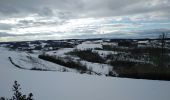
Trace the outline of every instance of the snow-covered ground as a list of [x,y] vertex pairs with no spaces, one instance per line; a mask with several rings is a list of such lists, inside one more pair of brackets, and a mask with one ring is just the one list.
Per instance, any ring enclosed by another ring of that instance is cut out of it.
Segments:
[[61,49],[53,51],[46,52],[46,54],[51,55],[51,56],[56,55],[60,57],[65,57],[66,55],[64,54],[74,50],[74,48],[61,48]]
[[33,71],[29,70],[19,69],[15,67],[9,62],[8,57],[15,51],[8,51],[2,48],[0,48],[0,96],[10,97],[12,94],[12,87],[14,80],[16,80],[21,84],[22,92],[26,94],[27,94],[31,92],[35,95],[33,96],[35,100],[169,100],[170,96],[169,94],[170,92],[170,81],[163,81],[145,80],[137,79],[119,78],[100,76],[96,76],[84,74],[78,74],[70,72],[45,71]]
[[[79,62],[82,63],[84,66],[85,64],[87,68],[101,75],[108,75],[108,74],[112,67],[111,66],[106,64],[94,63],[82,60],[82,61]],[[116,76],[117,76],[116,72],[114,72]]]
[[[79,57],[69,56],[71,55],[66,55],[66,53],[67,53],[74,50],[76,48],[61,48],[63,49],[58,49],[60,50],[46,52],[47,55],[61,57],[64,59],[71,58],[73,61],[78,62],[79,62],[87,67],[87,69],[91,70],[92,71],[101,75],[108,75],[111,70],[112,67],[110,65],[106,64],[95,63],[86,61],[81,59],[81,61]],[[115,52],[111,52],[107,51],[109,52],[104,51],[102,52],[102,50],[94,50],[97,52],[101,52],[98,54],[102,53],[101,54],[104,53],[102,54],[106,55],[110,53],[114,53]],[[115,73],[116,77],[118,74],[115,72],[112,73]]]
[[9,58],[10,56],[10,58],[14,64],[18,65],[19,66],[24,69],[27,69],[28,70],[33,68],[45,70],[54,71],[61,71],[66,70],[70,72],[76,72],[76,70],[72,69],[62,66],[46,61],[39,59],[37,54],[32,54],[24,52],[14,51],[10,51],[6,48],[0,47],[0,50],[1,58],[7,60],[9,62],[10,62]]

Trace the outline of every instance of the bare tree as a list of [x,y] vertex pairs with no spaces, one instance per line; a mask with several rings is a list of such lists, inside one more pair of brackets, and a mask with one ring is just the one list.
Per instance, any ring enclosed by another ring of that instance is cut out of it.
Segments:
[[161,62],[160,60],[161,64],[160,62],[161,66],[164,66],[164,62],[165,58],[164,60],[165,56],[165,48],[166,44],[167,34],[165,33],[161,33],[161,35],[159,37],[161,45]]
[[161,44],[161,55],[163,56],[164,55],[166,42],[167,34],[166,33],[162,33],[159,37]]

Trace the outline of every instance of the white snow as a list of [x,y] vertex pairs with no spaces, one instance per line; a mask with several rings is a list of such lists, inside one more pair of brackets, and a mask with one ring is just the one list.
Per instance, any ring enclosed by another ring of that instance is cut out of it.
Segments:
[[[106,64],[94,63],[83,60],[78,57],[75,57],[66,55],[64,54],[74,50],[74,48],[61,48],[63,49],[58,49],[60,50],[46,52],[46,54],[50,55],[51,56],[63,57],[61,58],[65,59],[69,58],[76,62],[78,62],[78,61],[82,64],[84,65],[89,69],[99,74],[104,75],[108,75],[109,71],[110,69],[111,71],[111,66]],[[93,51],[100,52],[99,54],[102,53],[107,54],[112,53],[112,54],[116,52],[106,51],[99,50],[95,50]],[[117,73],[115,72],[114,72],[115,74]]]
[[142,43],[143,44],[144,43],[145,44],[149,42],[148,40],[144,41],[138,41],[138,43]]
[[80,61],[84,66],[85,64],[87,68],[92,70],[93,71],[97,73],[100,73],[102,75],[107,75],[109,73],[109,69],[111,69],[111,66],[110,66],[106,64],[94,63],[86,61],[82,61],[84,60]]
[[103,42],[100,44],[104,45],[117,46],[118,46],[118,43],[116,42],[110,42],[112,43],[107,42]]
[[1,52],[2,59],[6,59],[9,63],[9,61],[8,57],[11,57],[12,61],[12,62],[21,67],[25,69],[29,69],[36,68],[44,70],[58,71],[62,71],[64,70],[76,72],[75,70],[67,68],[67,67],[62,66],[46,61],[42,60],[38,58],[38,55],[34,54],[25,53],[25,52],[12,51],[8,51],[8,49],[4,48],[0,48],[0,54]]
[[48,43],[41,43],[41,46],[43,47]]
[[14,80],[16,80],[21,84],[22,92],[26,94],[32,92],[34,96],[33,96],[35,100],[169,100],[170,96],[169,94],[170,92],[170,81],[160,81],[148,80],[136,79],[120,78],[108,77],[100,76],[96,76],[84,74],[78,74],[69,72],[65,73],[61,72],[47,71],[44,72],[40,71],[34,71],[19,69],[15,67],[9,62],[8,57],[9,55],[13,54],[12,51],[7,51],[6,49],[0,48],[0,96],[11,97],[12,93],[12,87]]
[[46,52],[46,54],[51,55],[56,55],[60,57],[65,57],[65,53],[67,53],[74,50],[74,48],[61,48],[61,49],[53,51]]

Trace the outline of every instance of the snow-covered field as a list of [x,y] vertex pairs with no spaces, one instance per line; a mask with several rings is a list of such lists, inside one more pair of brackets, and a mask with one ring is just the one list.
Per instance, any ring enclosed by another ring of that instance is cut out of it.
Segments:
[[[16,51],[8,51],[7,49],[1,48],[0,49],[0,96],[10,97],[12,94],[12,87],[14,80],[17,80],[21,85],[21,86],[23,93],[27,94],[31,92],[32,92],[34,96],[33,96],[35,100],[169,100],[170,96],[169,94],[170,92],[170,81],[163,81],[145,80],[137,79],[119,78],[100,76],[83,74],[79,74],[70,72],[46,71],[35,71],[20,69],[13,66],[10,62],[8,58],[10,56],[15,55],[16,58],[17,54],[19,54],[14,52]],[[58,68],[59,64],[55,66]],[[47,64],[50,66],[50,63]]]

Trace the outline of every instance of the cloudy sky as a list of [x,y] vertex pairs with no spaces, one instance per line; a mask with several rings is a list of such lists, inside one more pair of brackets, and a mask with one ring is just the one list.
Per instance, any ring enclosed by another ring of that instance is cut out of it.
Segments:
[[152,37],[150,38],[156,37],[163,32],[170,33],[170,0],[0,0],[0,41],[8,41],[39,40],[56,39],[79,38],[92,38],[96,37],[117,38],[139,38]]

